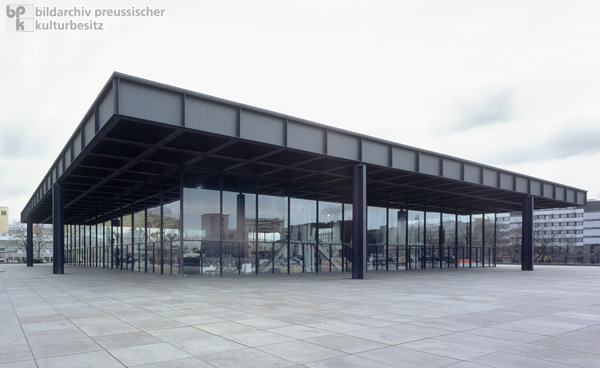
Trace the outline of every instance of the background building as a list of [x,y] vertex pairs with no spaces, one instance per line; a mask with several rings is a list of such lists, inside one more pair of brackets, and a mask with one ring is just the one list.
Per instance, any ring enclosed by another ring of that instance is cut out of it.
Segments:
[[0,234],[4,234],[8,233],[8,218],[9,220],[8,213],[8,207],[4,207],[0,206]]
[[[558,208],[538,210],[534,212],[534,251],[535,261],[539,263],[600,263],[600,201],[591,200],[583,207]],[[511,212],[513,213],[498,214],[498,261],[503,262],[518,262],[519,258],[522,223],[522,217],[520,212]]]

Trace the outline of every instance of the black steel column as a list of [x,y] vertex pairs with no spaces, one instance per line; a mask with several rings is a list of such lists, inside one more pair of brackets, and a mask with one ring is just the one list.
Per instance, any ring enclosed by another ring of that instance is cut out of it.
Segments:
[[[179,240],[180,245],[179,254],[179,275],[183,277],[184,267],[184,223],[185,219],[184,212],[184,183],[183,170],[180,173],[179,195],[180,201],[180,209],[179,207],[180,215],[180,227],[179,231],[180,235]],[[140,250],[140,245],[138,245],[138,254],[139,254]],[[138,255],[138,261],[142,258]],[[140,268],[138,263],[138,269]]]
[[469,263],[469,267],[472,267],[472,213],[470,213],[469,216],[469,221],[468,240],[468,247]]
[[289,192],[287,194],[287,228],[286,232],[287,232],[286,236],[287,256],[286,255],[287,261],[287,274],[290,274],[291,258],[290,254],[291,246],[291,235],[290,237],[291,231],[291,196]]
[[315,210],[316,214],[316,219],[315,240],[315,272],[319,274],[320,262],[321,264],[320,259],[321,259],[320,255],[319,228],[319,189],[317,189],[317,193],[316,208]]
[[164,252],[164,191],[162,183],[161,182],[160,191],[161,189],[160,196],[160,227],[159,231],[160,239],[160,274],[163,275],[164,271],[164,256],[163,258]]
[[458,213],[456,213],[455,216],[455,258],[455,268],[458,268],[458,239],[459,241],[458,232]]
[[496,267],[497,266],[496,261],[497,241],[497,213],[494,213],[494,232],[493,255],[493,259],[494,267]]
[[148,194],[146,189],[145,193],[144,204],[144,272],[147,273],[148,271],[148,217],[148,209],[147,198]]
[[238,233],[237,240],[241,243],[238,243],[238,264],[237,266],[238,270],[238,274],[241,274],[241,270],[242,266],[241,261],[241,255],[243,251],[244,257],[245,260],[248,248],[247,238],[246,223],[245,196],[242,192],[237,195],[236,223],[237,233]]
[[31,217],[31,215],[27,215],[27,237],[26,241],[27,241],[26,245],[27,267],[33,267],[33,225]]
[[223,197],[223,178],[221,174],[220,178],[219,189],[219,205],[220,209],[219,212],[220,216],[219,223],[220,224],[219,229],[219,249],[220,247],[219,254],[219,275],[223,276],[223,260],[224,232]]
[[342,272],[343,274],[346,270],[346,253],[345,234],[345,198],[342,198],[342,220],[340,228],[341,237],[340,235],[341,241],[342,263]]
[[440,211],[440,223],[438,236],[439,240],[438,243],[439,247],[440,269],[444,268],[443,267],[443,257],[444,251],[443,247],[445,242],[445,236],[443,218],[443,211]]
[[354,167],[353,182],[353,252],[352,279],[364,279],[367,267],[366,260],[367,247],[366,234],[367,234],[366,227],[367,204],[366,193],[366,165],[358,165]]
[[[259,223],[259,188],[257,180],[255,190],[256,194],[255,199],[255,235],[254,239],[255,259],[255,274],[258,275],[259,273],[259,263],[260,265],[258,246]],[[304,256],[303,259],[304,262]]]
[[533,196],[526,196],[523,201],[522,220],[522,270],[533,270],[533,223],[534,201]]
[[[423,234],[423,255],[421,268],[423,269],[427,269],[427,230],[426,232],[427,226],[427,213],[425,209],[423,212],[424,223],[422,236]],[[420,228],[419,231],[420,233]]]
[[63,223],[64,225],[63,210],[63,195],[61,183],[55,183],[53,187],[53,274],[64,274],[64,230]]
[[387,204],[386,202],[386,217],[385,246],[385,258],[386,256],[385,265],[386,271],[389,271],[389,199]]
[[[134,272],[135,260],[135,221],[134,200],[134,196],[132,193],[131,206],[131,242],[132,246],[131,251],[131,271]],[[139,256],[138,258],[138,263],[139,261]],[[138,248],[139,250],[139,246],[138,244]],[[128,256],[127,259],[129,258]]]

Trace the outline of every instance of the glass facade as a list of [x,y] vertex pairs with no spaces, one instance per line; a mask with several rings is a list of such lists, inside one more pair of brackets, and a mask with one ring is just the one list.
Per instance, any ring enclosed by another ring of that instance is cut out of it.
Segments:
[[[133,272],[157,273],[171,275],[237,275],[347,272],[352,270],[352,204],[341,199],[324,201],[271,192],[262,194],[260,190],[251,186],[225,187],[223,177],[216,181],[214,177],[203,184],[182,185],[176,198],[173,193],[136,196],[136,200],[144,199],[145,209],[132,213],[126,200],[118,209],[112,211],[112,220],[84,225],[74,224],[65,225],[66,257],[68,263],[76,265],[107,268]],[[496,214],[455,214],[421,210],[399,206],[367,206],[367,271],[393,271],[407,269],[495,266]]]

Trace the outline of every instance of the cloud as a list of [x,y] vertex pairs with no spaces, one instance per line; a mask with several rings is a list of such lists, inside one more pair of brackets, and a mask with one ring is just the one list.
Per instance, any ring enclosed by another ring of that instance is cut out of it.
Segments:
[[510,120],[515,116],[513,100],[514,91],[503,89],[479,95],[459,102],[455,106],[457,124],[451,127],[452,130],[462,130],[480,127]]
[[563,128],[556,131],[541,141],[534,141],[533,138],[529,145],[526,138],[520,147],[511,147],[502,152],[495,152],[491,155],[496,164],[509,164],[544,161],[548,160],[565,159],[578,156],[592,156],[600,153],[600,120],[594,124],[570,123],[562,123]]

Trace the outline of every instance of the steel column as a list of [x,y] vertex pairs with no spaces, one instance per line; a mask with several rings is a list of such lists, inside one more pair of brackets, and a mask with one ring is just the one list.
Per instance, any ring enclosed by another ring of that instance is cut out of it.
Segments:
[[533,223],[534,201],[533,196],[526,196],[523,201],[522,220],[522,256],[521,260],[522,264],[521,270],[533,271]]
[[62,185],[59,183],[55,183],[53,187],[53,261],[53,274],[64,274],[64,239],[63,196]]
[[366,261],[367,245],[366,234],[367,236],[366,221],[367,210],[366,185],[366,165],[358,165],[354,167],[353,182],[353,252],[352,275],[352,279],[364,279],[367,267]]
[[241,258],[242,250],[240,250],[240,243],[243,250],[244,258],[246,258],[248,248],[246,226],[246,217],[245,200],[245,196],[242,192],[237,195],[237,206],[236,210],[237,214],[236,218],[237,222],[236,227],[238,235],[237,238],[240,242],[238,245],[238,274],[241,274]]
[[472,213],[470,213],[469,216],[469,221],[468,240],[468,247],[469,263],[469,267],[472,267]]
[[164,256],[163,258],[164,252],[164,195],[163,186],[161,182],[160,190],[161,188],[160,197],[160,227],[159,231],[160,237],[160,274],[163,275],[164,271]]
[[31,215],[27,215],[27,230],[26,249],[27,263],[27,267],[33,267],[33,225],[31,217]]
[[[180,245],[179,254],[179,276],[183,276],[184,268],[184,222],[185,218],[184,213],[184,187],[183,183],[184,183],[183,171],[180,171],[180,178],[179,189],[180,207],[179,209],[180,213],[180,225],[179,234],[180,232],[179,241]],[[138,262],[140,261],[141,257],[138,256]],[[138,254],[140,248],[138,244]],[[139,262],[138,267],[139,269]]]

